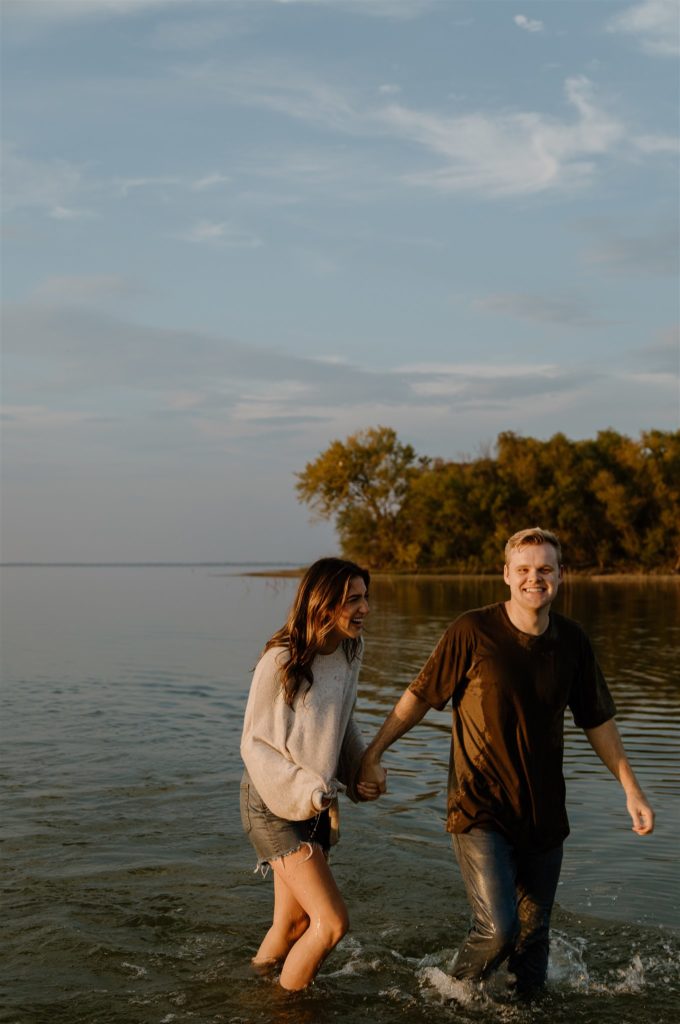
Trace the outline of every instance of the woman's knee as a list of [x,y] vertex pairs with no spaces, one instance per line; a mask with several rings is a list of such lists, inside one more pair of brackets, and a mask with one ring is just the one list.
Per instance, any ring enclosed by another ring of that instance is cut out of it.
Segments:
[[335,908],[332,912],[322,916],[317,923],[317,933],[322,940],[327,949],[331,949],[339,943],[349,929],[349,917],[346,908]]

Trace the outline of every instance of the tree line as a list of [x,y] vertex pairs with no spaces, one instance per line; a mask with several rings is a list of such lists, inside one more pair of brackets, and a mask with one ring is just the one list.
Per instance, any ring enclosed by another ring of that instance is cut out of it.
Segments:
[[594,439],[573,441],[560,432],[545,441],[508,432],[499,433],[493,452],[456,462],[418,455],[412,446],[401,442],[392,428],[379,426],[355,433],[343,441],[335,440],[297,475],[297,497],[320,518],[333,520],[344,556],[374,569],[473,572],[498,571],[506,538],[520,528],[537,525],[554,530],[560,538],[569,567],[584,571],[680,572],[680,431],[645,430],[637,441],[612,430],[600,431]]

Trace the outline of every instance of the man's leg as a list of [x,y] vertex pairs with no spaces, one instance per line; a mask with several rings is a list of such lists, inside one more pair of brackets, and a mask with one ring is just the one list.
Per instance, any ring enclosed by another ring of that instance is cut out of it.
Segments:
[[499,833],[480,829],[474,829],[467,833],[453,836],[452,841],[473,915],[472,927],[458,953],[452,972],[453,977],[461,979],[483,979],[505,960],[513,950],[520,931],[520,923],[517,911],[516,879],[517,869],[514,847]]
[[515,949],[509,959],[507,968],[517,977],[516,992],[523,994],[532,994],[544,984],[547,972],[549,948],[549,931],[550,917],[559,877],[562,859],[562,845],[544,852],[521,853],[518,857],[517,880],[518,910],[520,933]]

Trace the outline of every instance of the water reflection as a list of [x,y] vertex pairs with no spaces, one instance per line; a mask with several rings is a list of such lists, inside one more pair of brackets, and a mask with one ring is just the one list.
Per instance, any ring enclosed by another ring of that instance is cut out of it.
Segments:
[[[567,727],[565,760],[572,827],[558,896],[549,1001],[527,1014],[492,993],[484,998],[450,993],[447,965],[469,922],[466,901],[443,826],[450,714],[433,712],[388,753],[391,795],[376,805],[343,808],[343,839],[333,855],[334,869],[350,906],[352,932],[329,961],[313,991],[292,1001],[248,972],[248,956],[258,946],[271,909],[271,887],[252,874],[252,856],[238,819],[239,737],[250,672],[264,641],[284,619],[296,581],[232,577],[187,569],[16,570],[4,573],[3,727],[6,762],[0,775],[7,874],[3,926],[11,1021],[118,1024],[239,1024],[337,1021],[341,1024],[424,1020],[569,1024],[578,1019],[609,1024],[671,1024],[680,992],[680,943],[680,898],[677,873],[677,822],[680,818],[680,687],[677,674],[680,590],[676,584],[602,584],[578,581],[563,588],[560,607],[588,629],[615,696],[627,747],[660,815],[657,833],[645,841],[631,834],[619,791],[577,730]],[[366,734],[372,734],[454,616],[505,596],[499,580],[377,580],[373,581],[365,663],[357,715]]]

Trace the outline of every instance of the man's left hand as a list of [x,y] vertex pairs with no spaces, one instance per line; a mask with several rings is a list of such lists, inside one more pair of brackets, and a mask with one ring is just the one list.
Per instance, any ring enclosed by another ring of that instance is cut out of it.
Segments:
[[646,835],[653,832],[655,815],[643,794],[639,793],[632,793],[627,796],[627,808],[632,820],[632,830],[639,835]]

